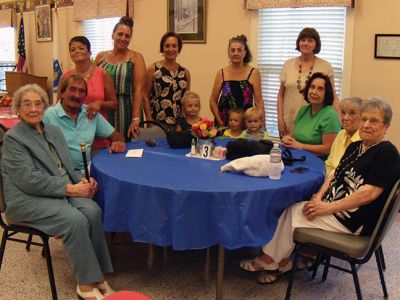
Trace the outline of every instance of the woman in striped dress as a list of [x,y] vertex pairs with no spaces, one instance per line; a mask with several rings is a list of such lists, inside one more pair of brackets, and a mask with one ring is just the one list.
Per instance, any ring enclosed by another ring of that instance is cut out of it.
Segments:
[[113,79],[119,104],[119,109],[114,114],[110,116],[110,121],[118,131],[122,133],[126,140],[139,132],[139,127],[142,102],[142,96],[145,79],[146,70],[143,56],[139,53],[128,48],[132,37],[133,22],[132,18],[126,16],[121,18],[114,28],[112,36],[114,42],[114,46],[112,50],[100,52],[96,57],[95,64],[105,69]]

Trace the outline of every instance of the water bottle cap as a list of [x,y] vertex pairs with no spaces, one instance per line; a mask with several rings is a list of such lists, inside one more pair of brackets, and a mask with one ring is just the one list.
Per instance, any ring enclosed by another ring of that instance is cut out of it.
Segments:
[[274,143],[273,146],[275,147],[279,147],[279,144],[278,143]]

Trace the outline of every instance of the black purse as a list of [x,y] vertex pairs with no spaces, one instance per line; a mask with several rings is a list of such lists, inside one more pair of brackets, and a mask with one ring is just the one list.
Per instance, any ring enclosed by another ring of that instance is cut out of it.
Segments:
[[235,140],[228,142],[226,146],[227,150],[226,158],[230,160],[239,159],[237,158],[245,157],[262,154],[269,154],[271,149],[273,148],[273,142],[266,140],[257,141],[239,138]]
[[290,149],[288,148],[286,148],[282,153],[282,160],[285,166],[290,166],[295,162],[304,162],[306,159],[305,155],[298,158],[293,157],[293,155]]
[[171,148],[180,149],[187,148],[191,148],[191,143],[193,138],[194,138],[191,133],[191,131],[175,131],[167,129],[163,124],[157,121],[151,120],[147,121],[144,121],[139,124],[142,126],[145,124],[152,124],[159,127],[165,132],[167,140],[167,142]]

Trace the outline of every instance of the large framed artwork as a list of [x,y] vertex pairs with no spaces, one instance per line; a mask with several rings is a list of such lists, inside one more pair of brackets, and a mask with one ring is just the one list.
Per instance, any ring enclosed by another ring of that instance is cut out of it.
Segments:
[[51,14],[51,10],[50,5],[41,5],[35,7],[35,20],[36,34],[36,38],[38,42],[49,41],[53,40],[52,39],[52,31]]
[[206,43],[206,0],[168,0],[168,31],[173,31],[179,34],[182,38],[184,43]]
[[375,45],[374,56],[375,58],[394,59],[400,59],[400,34],[375,34]]

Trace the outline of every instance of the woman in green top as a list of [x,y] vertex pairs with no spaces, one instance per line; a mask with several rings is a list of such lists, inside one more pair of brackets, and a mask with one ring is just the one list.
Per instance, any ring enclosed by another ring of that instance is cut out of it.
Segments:
[[114,46],[112,50],[100,52],[96,57],[95,61],[95,65],[102,67],[110,74],[113,79],[119,103],[119,109],[110,118],[110,123],[114,126],[116,130],[122,133],[126,140],[134,135],[139,133],[139,127],[141,111],[143,91],[146,71],[144,60],[141,54],[128,48],[132,37],[133,22],[132,18],[126,16],[121,18],[114,28],[112,38],[114,42]]
[[335,110],[332,106],[334,95],[332,85],[329,77],[321,73],[314,73],[308,82],[303,92],[303,96],[309,104],[302,107],[299,111],[295,119],[295,123],[294,136],[285,135],[282,139],[282,141],[286,147],[310,151],[321,158],[325,160],[329,154],[333,142],[337,134],[341,128],[339,118]]

